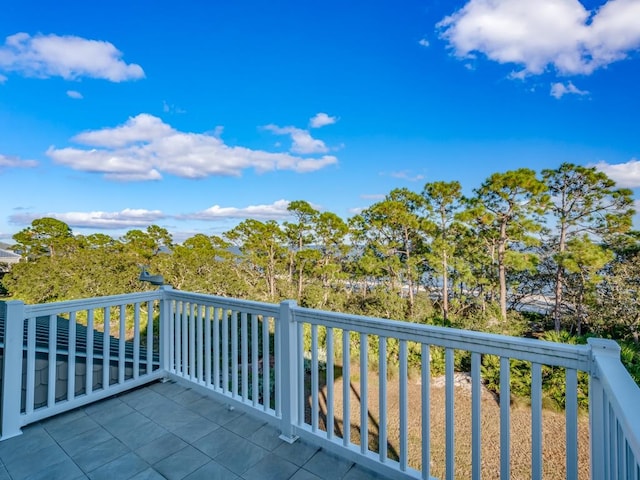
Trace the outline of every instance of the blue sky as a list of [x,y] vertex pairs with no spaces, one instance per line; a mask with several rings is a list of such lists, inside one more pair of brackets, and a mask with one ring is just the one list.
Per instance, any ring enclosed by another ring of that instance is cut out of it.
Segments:
[[538,171],[568,162],[596,166],[640,198],[640,93],[640,0],[583,1],[571,0],[503,0],[371,2],[360,1],[198,2],[140,1],[78,2],[10,1],[0,13],[0,241],[6,241],[36,218],[51,215],[68,223],[76,233],[102,232],[117,237],[130,229],[156,224],[167,228],[178,242],[196,233],[221,234],[246,218],[285,220],[288,201],[303,200],[347,219],[401,186],[420,192],[426,182],[459,179],[468,195],[492,173],[528,166]]

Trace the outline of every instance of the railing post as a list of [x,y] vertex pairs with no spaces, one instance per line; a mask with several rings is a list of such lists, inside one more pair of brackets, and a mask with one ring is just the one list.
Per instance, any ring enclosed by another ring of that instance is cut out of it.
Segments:
[[611,340],[596,338],[588,338],[588,344],[591,348],[591,369],[589,379],[589,398],[590,448],[591,478],[594,480],[607,480],[606,457],[606,440],[610,432],[605,431],[605,415],[607,415],[603,387],[599,377],[600,373],[597,367],[596,357],[609,357],[619,359],[620,355],[620,347],[615,341]]
[[168,298],[172,291],[172,286],[168,285],[162,285],[159,290],[161,291],[160,304],[160,308],[159,329],[160,333],[159,344],[159,351],[160,369],[164,372],[166,381],[171,365],[169,356],[170,354],[170,347],[169,343],[171,338],[170,335],[171,321],[170,314],[171,300]]
[[281,423],[281,439],[289,443],[295,442],[298,438],[294,433],[294,427],[298,422],[298,371],[299,359],[297,358],[298,346],[297,324],[291,311],[296,305],[296,301],[288,300],[280,303],[279,322],[280,352],[275,352],[283,357],[279,363],[282,371],[278,372],[281,379],[282,416]]
[[0,439],[4,440],[21,434],[21,411],[22,379],[24,315],[24,303],[20,301],[5,302],[5,325],[4,354],[2,383],[2,422]]

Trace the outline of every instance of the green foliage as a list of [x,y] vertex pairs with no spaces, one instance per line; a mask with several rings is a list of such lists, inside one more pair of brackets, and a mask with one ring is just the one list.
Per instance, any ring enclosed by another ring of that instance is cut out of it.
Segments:
[[[632,198],[630,190],[616,188],[614,182],[596,169],[563,163],[558,169],[544,171],[541,178],[529,168],[492,174],[465,200],[459,182],[431,182],[419,193],[402,188],[392,190],[385,198],[346,221],[331,212],[320,212],[303,200],[291,201],[288,208],[292,221],[281,222],[247,219],[219,237],[197,234],[177,246],[166,229],[152,224],[145,230],[131,230],[117,240],[104,234],[74,235],[68,224],[52,218],[38,219],[14,236],[14,249],[22,254],[24,261],[11,267],[1,285],[12,297],[35,303],[146,290],[150,286],[137,280],[141,264],[178,289],[272,302],[293,297],[303,306],[392,319],[521,336],[541,333],[552,324],[559,333],[545,335],[546,340],[575,342],[560,326],[574,333],[593,334],[616,339],[623,345],[622,358],[635,379],[639,380],[640,308],[640,232],[631,232]],[[507,308],[527,295],[547,295],[550,290],[558,295],[552,318],[533,319]],[[543,369],[545,401],[557,406],[563,405],[563,370]],[[524,362],[511,362],[512,394],[524,394],[529,390],[530,367]],[[496,360],[485,355],[482,374],[491,386],[498,380]],[[431,354],[432,374],[444,372],[444,351],[433,347]],[[420,346],[409,341],[409,368],[417,368],[421,359]],[[388,359],[391,372],[397,363],[398,341],[388,340]],[[455,351],[456,370],[469,369],[469,353]],[[373,340],[366,354],[375,365],[378,346]],[[351,354],[359,349],[359,337],[351,332]],[[336,355],[343,346],[336,340]],[[587,391],[580,378],[580,392]]]

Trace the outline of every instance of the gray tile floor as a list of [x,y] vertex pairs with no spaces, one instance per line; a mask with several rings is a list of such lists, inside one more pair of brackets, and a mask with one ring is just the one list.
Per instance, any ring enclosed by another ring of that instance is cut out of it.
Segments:
[[247,414],[229,410],[225,405],[173,382],[153,384],[52,418],[24,428],[23,434],[0,443],[0,479],[27,480],[121,479],[150,480],[157,479],[184,480],[286,480],[358,480],[381,477],[361,467],[301,441],[289,444],[279,439],[275,428]]

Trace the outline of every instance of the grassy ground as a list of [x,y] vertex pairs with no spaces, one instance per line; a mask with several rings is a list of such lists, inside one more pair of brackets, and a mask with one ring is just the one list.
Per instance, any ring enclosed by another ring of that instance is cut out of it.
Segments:
[[[500,405],[494,395],[484,389],[481,402],[482,476],[488,479],[499,478],[500,468]],[[566,479],[565,452],[565,421],[563,412],[543,410],[543,475],[545,479]],[[531,478],[531,411],[526,405],[511,404],[511,449],[510,453],[511,479]],[[471,478],[471,392],[465,385],[455,387],[455,478]],[[430,411],[431,429],[431,475],[440,478],[445,478],[445,400],[444,383],[435,378],[432,382]],[[408,380],[409,417],[408,422],[408,461],[410,466],[421,470],[422,420],[419,380]],[[397,379],[390,379],[388,383],[387,408],[388,456],[397,460],[399,453],[399,385]],[[370,373],[368,380],[369,449],[378,452],[379,412],[378,390],[379,384],[377,373]],[[579,419],[578,447],[580,479],[589,479],[589,432],[587,415],[581,415]],[[360,444],[359,420],[360,416],[360,382],[357,375],[352,375],[350,381],[350,407],[351,438],[353,443]],[[336,398],[334,403],[335,415],[334,432],[341,437],[343,432],[342,399],[343,380],[338,368],[334,388]],[[326,386],[320,392],[320,427],[325,431]],[[357,366],[353,366],[350,372],[358,372]],[[310,409],[306,418],[310,420]]]

